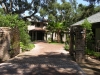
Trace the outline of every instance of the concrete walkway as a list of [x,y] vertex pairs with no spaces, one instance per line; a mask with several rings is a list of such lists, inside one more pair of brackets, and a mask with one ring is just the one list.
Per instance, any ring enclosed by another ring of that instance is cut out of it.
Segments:
[[70,57],[68,52],[64,50],[63,46],[64,48],[64,45],[62,44],[50,44],[48,43],[39,42],[35,43],[35,48],[30,51],[25,52],[20,54],[17,56],[4,63],[0,64],[0,75],[85,75],[84,73],[78,65],[73,61],[72,60]]

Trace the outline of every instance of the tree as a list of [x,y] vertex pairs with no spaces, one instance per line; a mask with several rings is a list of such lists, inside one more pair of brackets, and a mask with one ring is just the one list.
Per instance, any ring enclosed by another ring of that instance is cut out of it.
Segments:
[[56,32],[57,34],[57,42],[62,42],[61,38],[61,34],[64,30],[64,22],[55,22],[51,21],[51,23],[50,21],[47,27],[47,29],[51,31],[52,33],[51,41],[53,41],[53,32]]
[[60,37],[62,30],[63,32],[64,27],[62,22],[56,22],[55,25],[55,30],[57,33],[57,42],[62,42],[62,40],[59,40],[62,38]]
[[20,43],[21,41],[24,46],[24,47],[28,48],[27,47],[29,48],[30,39],[29,41],[30,38],[28,34],[27,26],[28,22],[26,22],[20,19],[18,15],[9,15],[11,14],[7,15],[4,15],[0,14],[0,27],[11,27],[12,32],[11,35],[11,47],[13,50],[12,51],[14,54],[14,56],[18,54],[20,49]]
[[[90,16],[95,13],[95,9],[94,11],[95,6],[94,5],[90,5],[86,6],[82,4],[79,4],[78,6],[78,10],[77,11],[79,12],[76,12],[80,15],[77,15],[77,19],[78,21]],[[91,13],[91,11],[92,11],[92,12]]]
[[71,15],[71,17],[70,18],[71,20],[70,21],[72,25],[74,23],[77,22],[77,11],[78,13],[77,8],[77,1],[75,0],[69,0],[71,5],[71,13],[70,11]]
[[63,0],[61,5],[60,6],[59,8],[58,6],[58,11],[60,15],[59,14],[60,18],[60,22],[61,22],[68,20],[66,21],[70,20],[67,18],[70,18],[71,7],[70,3],[65,1],[66,0]]
[[100,12],[100,6],[96,6],[94,9],[94,13]]
[[54,22],[52,21],[48,23],[47,27],[48,31],[49,29],[52,34],[51,37],[51,42],[53,42],[53,34],[55,30],[54,29]]
[[[49,7],[45,8],[41,8],[42,11],[44,11],[40,13],[42,16],[43,12],[45,16],[45,13],[48,17],[48,19],[49,23],[47,27],[49,31],[50,30],[52,32],[52,36],[53,38],[53,33],[56,32],[57,34],[58,41],[59,43],[61,39],[60,38],[61,33],[64,29],[65,27],[65,29],[71,24],[69,24],[70,22],[70,18],[71,6],[69,2],[66,2],[66,0],[62,0],[62,3],[61,4],[59,3],[55,0],[52,2],[54,3],[49,3],[47,6]],[[51,39],[53,40],[52,37]]]
[[29,18],[27,17],[31,18],[30,17],[35,15],[38,11],[39,6],[47,8],[49,3],[51,3],[55,0],[29,0],[31,1],[27,0],[0,0],[0,4],[4,10],[5,14],[10,14],[8,13],[14,14],[15,14],[15,13],[20,15],[21,14],[25,12],[26,11],[32,11],[32,14],[28,16],[24,17],[24,19]]
[[89,2],[91,4],[99,3],[100,1],[100,0],[83,0]]

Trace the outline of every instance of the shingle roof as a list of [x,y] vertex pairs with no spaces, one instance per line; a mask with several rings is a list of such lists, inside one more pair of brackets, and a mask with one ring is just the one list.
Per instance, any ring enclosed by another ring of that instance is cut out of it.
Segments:
[[[95,23],[100,22],[100,12],[97,13],[87,18],[87,20],[91,23]],[[82,20],[77,22],[71,25],[71,26],[82,25],[82,23],[83,23],[85,19]]]

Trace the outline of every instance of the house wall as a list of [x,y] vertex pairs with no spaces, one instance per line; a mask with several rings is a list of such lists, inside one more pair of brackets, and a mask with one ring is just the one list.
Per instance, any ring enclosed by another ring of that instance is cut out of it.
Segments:
[[32,22],[32,25],[29,25],[28,28],[29,34],[31,38],[31,41],[40,40],[47,40],[47,38],[45,37],[47,37],[45,33],[46,31],[46,27],[44,23],[40,22]]
[[95,31],[96,36],[95,34],[96,39],[94,40],[100,40],[100,28],[96,28],[96,33]]
[[95,39],[94,37],[96,43],[98,39],[99,41],[100,39],[100,23],[95,23],[93,24],[92,25],[92,29],[94,30],[93,33],[94,31],[94,35]]
[[[47,34],[47,40],[50,40],[52,37],[52,33],[49,31]],[[57,41],[57,33],[55,31],[53,34],[53,41]],[[62,37],[62,41],[65,42],[66,42],[66,36],[67,36],[65,32],[64,35]]]
[[[41,30],[45,30],[46,28],[45,24],[41,22],[36,22],[31,25],[28,25],[28,31],[33,30],[38,30],[36,29]],[[41,25],[38,25],[39,24]]]
[[63,42],[66,42],[66,37],[67,37],[66,33],[64,33],[63,40]]
[[[62,37],[62,41],[65,42],[66,42],[66,33],[64,33]],[[53,39],[56,40],[57,40],[57,33],[54,32],[53,35]]]
[[57,40],[57,33],[54,32],[53,35],[53,39],[56,40]]
[[[32,42],[34,39],[34,37],[36,41],[38,37],[36,37],[36,31],[40,31],[44,32],[44,40],[46,41],[51,39],[52,35],[52,33],[50,31],[46,32],[46,25],[44,23],[40,22],[37,22],[33,23],[33,25],[29,25],[28,28],[29,33],[31,37]],[[53,40],[56,41],[57,41],[57,33],[55,31],[53,34]],[[66,42],[66,33],[64,33],[64,35],[62,37],[62,41],[65,42]],[[36,25],[39,23],[40,23],[40,26]],[[30,32],[31,31],[33,32]],[[35,32],[35,33],[34,34],[34,32]]]
[[51,33],[49,33],[51,32],[47,33],[47,40],[50,40],[51,38]]

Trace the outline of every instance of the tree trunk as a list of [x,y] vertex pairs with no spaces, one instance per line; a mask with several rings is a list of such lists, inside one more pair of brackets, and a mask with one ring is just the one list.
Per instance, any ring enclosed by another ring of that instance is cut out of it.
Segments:
[[60,33],[58,29],[57,34],[57,41],[59,44],[60,40]]
[[63,43],[63,37],[62,39],[63,36],[61,32],[60,33],[60,42]]
[[53,33],[52,31],[51,42],[53,42]]

